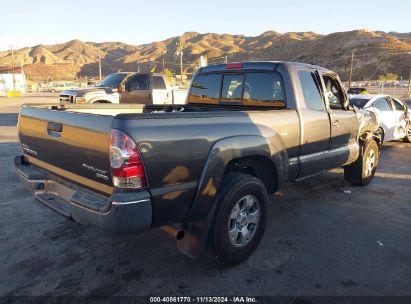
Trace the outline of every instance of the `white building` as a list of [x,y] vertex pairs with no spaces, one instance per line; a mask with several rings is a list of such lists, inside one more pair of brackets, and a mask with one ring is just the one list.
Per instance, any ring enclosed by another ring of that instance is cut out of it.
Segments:
[[0,74],[0,95],[6,95],[7,90],[8,91],[13,91],[14,89],[22,93],[25,93],[25,78],[24,74],[18,73],[20,74],[14,74],[15,86],[13,84],[13,74]]

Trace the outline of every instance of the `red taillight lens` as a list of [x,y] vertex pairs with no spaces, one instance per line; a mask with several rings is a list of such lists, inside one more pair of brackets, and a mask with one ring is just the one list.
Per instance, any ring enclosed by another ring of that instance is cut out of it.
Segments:
[[232,64],[227,64],[226,67],[226,69],[238,69],[243,68],[243,64],[241,63],[230,63]]
[[133,140],[126,134],[116,129],[111,130],[110,145],[110,160],[111,172],[114,186],[119,188],[130,189],[137,189],[147,187],[147,184],[144,166],[137,146]]

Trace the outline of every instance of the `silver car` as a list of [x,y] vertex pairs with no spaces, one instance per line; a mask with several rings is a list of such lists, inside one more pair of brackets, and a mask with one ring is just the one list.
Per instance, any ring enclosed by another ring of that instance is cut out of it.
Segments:
[[410,121],[411,113],[407,104],[398,98],[387,95],[375,95],[369,94],[365,95],[359,94],[361,95],[354,95],[350,96],[350,104],[354,106],[374,112],[376,115],[381,128],[382,136],[384,141],[389,141],[401,139],[407,142],[411,143],[411,130]]

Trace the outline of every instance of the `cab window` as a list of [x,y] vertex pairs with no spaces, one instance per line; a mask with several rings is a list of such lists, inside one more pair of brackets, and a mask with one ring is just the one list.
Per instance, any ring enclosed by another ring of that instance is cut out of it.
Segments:
[[324,110],[324,104],[322,96],[317,82],[314,74],[309,71],[300,70],[298,73],[299,78],[306,106],[311,109],[316,110]]
[[132,92],[133,91],[144,90],[148,90],[149,88],[149,82],[148,75],[138,75],[131,77],[126,83],[125,87],[126,91]]
[[330,76],[324,76],[323,78],[325,86],[325,94],[328,98],[329,104],[330,109],[336,110],[340,110],[344,109],[343,100],[343,94],[338,83],[336,79]]

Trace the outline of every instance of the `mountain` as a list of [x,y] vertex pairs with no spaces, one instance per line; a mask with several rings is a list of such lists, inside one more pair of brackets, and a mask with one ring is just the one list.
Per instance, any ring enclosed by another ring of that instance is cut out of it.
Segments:
[[[14,51],[15,66],[22,65],[29,79],[34,80],[59,80],[98,75],[98,61],[101,56],[103,75],[118,71],[145,71],[156,67],[156,71],[162,71],[164,62],[165,68],[173,70],[178,74],[180,69],[178,52],[179,44],[184,45],[183,58],[185,73],[192,73],[197,67],[198,58],[202,55],[207,56],[209,64],[225,62],[226,57],[229,62],[251,60],[274,60],[297,61],[315,64],[329,68],[339,73],[342,79],[347,79],[347,70],[350,64],[352,50],[355,49],[353,80],[376,79],[378,75],[392,72],[408,79],[411,65],[411,33],[386,32],[362,30],[332,33],[328,35],[322,35],[311,32],[299,32],[279,33],[271,30],[254,37],[239,35],[189,32],[165,40],[136,46],[118,42],[107,42],[99,43],[76,40],[54,45],[39,45]],[[10,51],[1,51],[0,56],[0,67],[13,65]]]

